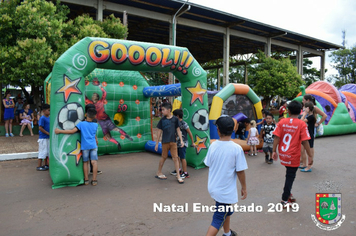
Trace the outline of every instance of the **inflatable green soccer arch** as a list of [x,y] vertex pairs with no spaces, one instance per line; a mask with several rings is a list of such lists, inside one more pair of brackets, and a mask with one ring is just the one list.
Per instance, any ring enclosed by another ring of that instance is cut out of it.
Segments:
[[[208,101],[206,92],[207,82],[206,73],[186,48],[156,44],[121,40],[87,37],[75,44],[56,61],[52,73],[50,102],[51,100],[50,133],[50,173],[53,183],[52,189],[67,186],[76,186],[83,183],[83,176],[80,146],[80,134],[66,135],[54,133],[55,128],[68,129],[72,127],[63,124],[63,120],[59,120],[59,116],[63,108],[67,112],[77,110],[77,116],[82,119],[86,100],[85,89],[85,77],[97,68],[116,70],[171,72],[181,81],[182,105],[184,112],[184,120],[189,124],[194,138],[194,142],[199,144],[197,149],[188,148],[187,155],[195,155],[197,167],[202,164],[210,143],[209,130],[196,130],[192,124],[192,117],[195,112],[201,109],[208,110]],[[141,137],[138,133],[134,140]]]

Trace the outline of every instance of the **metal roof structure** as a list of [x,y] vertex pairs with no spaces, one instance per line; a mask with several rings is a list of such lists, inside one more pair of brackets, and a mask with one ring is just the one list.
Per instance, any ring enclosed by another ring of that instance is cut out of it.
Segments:
[[[190,9],[177,18],[176,36],[177,46],[187,47],[194,56],[200,63],[223,58],[224,34],[226,34],[226,29],[229,28],[230,36],[230,55],[239,55],[251,53],[255,53],[259,50],[265,51],[265,46],[269,40],[271,45],[270,52],[277,52],[294,51],[300,49],[303,51],[304,56],[322,56],[321,51],[338,49],[343,47],[342,46],[276,27],[228,13],[196,4],[188,2]],[[129,31],[128,40],[151,42],[165,44],[169,44],[172,17],[177,11],[186,1],[178,0],[110,0],[105,1],[99,0],[63,0],[62,2],[69,4],[70,8],[78,12],[78,5],[89,7],[85,12],[95,14],[102,3],[103,11],[103,17],[113,14],[122,19],[122,12],[126,11],[128,15],[128,25]]]

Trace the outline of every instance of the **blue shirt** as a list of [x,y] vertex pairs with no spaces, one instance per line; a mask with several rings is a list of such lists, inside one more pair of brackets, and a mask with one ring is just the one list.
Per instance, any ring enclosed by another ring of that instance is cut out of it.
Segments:
[[98,124],[93,122],[83,121],[81,122],[79,122],[76,127],[80,130],[81,134],[81,150],[86,150],[95,149],[97,148],[96,139],[96,133],[98,126]]
[[[47,117],[43,115],[43,117],[42,115],[39,121],[39,126],[41,126],[45,131],[50,132],[50,118],[49,116]],[[39,139],[49,139],[49,135],[48,135],[44,133],[39,130]]]

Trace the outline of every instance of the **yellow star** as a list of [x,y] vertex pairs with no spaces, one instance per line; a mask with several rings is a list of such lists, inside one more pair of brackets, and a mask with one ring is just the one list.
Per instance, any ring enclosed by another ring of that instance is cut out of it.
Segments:
[[205,138],[201,138],[197,135],[195,135],[195,137],[196,141],[194,142],[196,146],[196,151],[198,155],[202,149],[207,149],[206,145],[205,144],[205,143],[207,139],[205,136]]
[[64,84],[61,88],[56,91],[56,95],[58,93],[63,93],[64,97],[64,101],[67,102],[69,98],[72,93],[78,94],[82,94],[82,93],[79,89],[77,85],[81,79],[82,78],[74,79],[76,80],[71,80],[68,76],[64,74],[63,78],[64,82]]
[[68,155],[75,156],[76,158],[76,165],[78,165],[81,157],[82,156],[81,147],[81,143],[77,140],[76,144],[76,148],[69,153],[68,154]]
[[185,88],[192,94],[192,97],[190,105],[191,105],[198,99],[203,105],[203,97],[204,95],[207,91],[207,89],[203,89],[201,85],[200,81],[198,81],[195,87],[189,87]]

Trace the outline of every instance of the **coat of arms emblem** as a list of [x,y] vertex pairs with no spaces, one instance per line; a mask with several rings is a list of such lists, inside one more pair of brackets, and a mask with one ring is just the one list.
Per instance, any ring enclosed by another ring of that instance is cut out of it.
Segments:
[[345,215],[341,215],[341,193],[316,193],[315,202],[316,215],[311,215],[314,222],[321,229],[330,231],[339,228],[345,219]]

